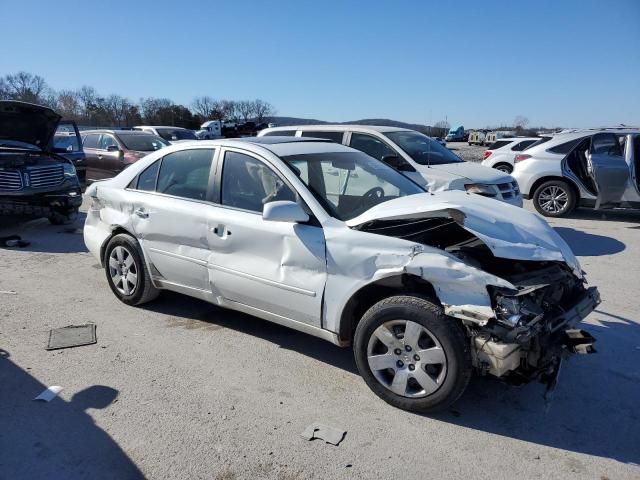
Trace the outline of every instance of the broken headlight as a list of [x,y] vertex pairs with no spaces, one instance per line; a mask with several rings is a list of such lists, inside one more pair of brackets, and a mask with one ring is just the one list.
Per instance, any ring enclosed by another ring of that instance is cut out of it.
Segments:
[[512,328],[534,322],[540,319],[544,314],[544,310],[538,305],[534,301],[528,294],[513,295],[501,290],[496,290],[493,295],[494,305],[497,320],[504,325]]
[[469,193],[473,193],[489,197],[493,197],[497,196],[498,191],[494,185],[488,184],[465,184],[464,186],[465,190]]

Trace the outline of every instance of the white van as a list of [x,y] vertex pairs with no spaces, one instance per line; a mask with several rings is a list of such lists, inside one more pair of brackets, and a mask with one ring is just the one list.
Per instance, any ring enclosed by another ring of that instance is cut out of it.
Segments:
[[469,134],[468,143],[469,146],[474,145],[484,145],[486,140],[485,139],[485,133],[478,131],[474,131]]
[[268,128],[259,132],[257,136],[290,136],[324,138],[352,147],[388,164],[430,191],[461,190],[500,200],[518,206],[522,206],[522,200],[517,183],[509,174],[474,163],[464,161],[448,149],[426,135],[412,130],[393,127],[360,125],[304,125],[298,126]]

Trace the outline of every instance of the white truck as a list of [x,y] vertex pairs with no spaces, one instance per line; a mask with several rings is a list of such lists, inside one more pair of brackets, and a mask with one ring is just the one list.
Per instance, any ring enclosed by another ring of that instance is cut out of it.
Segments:
[[222,138],[222,122],[218,120],[210,120],[205,122],[201,125],[199,130],[196,131],[196,135],[198,139],[215,139]]

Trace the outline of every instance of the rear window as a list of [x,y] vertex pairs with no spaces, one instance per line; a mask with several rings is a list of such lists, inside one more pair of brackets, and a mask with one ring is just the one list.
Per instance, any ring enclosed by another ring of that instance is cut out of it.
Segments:
[[344,132],[328,131],[303,131],[301,136],[306,137],[319,138],[328,139],[336,143],[341,144],[344,136]]
[[513,142],[509,140],[510,141],[497,141],[490,145],[488,149],[491,150],[495,150],[499,148],[501,148]]
[[279,131],[273,131],[265,133],[263,136],[295,136],[296,132],[296,130],[281,130]]
[[528,150],[534,147],[545,143],[552,139],[554,137],[541,137],[540,139],[532,144],[528,147],[523,150],[524,151]]
[[547,150],[550,152],[558,154],[566,154],[570,152],[583,138],[579,138],[558,145]]

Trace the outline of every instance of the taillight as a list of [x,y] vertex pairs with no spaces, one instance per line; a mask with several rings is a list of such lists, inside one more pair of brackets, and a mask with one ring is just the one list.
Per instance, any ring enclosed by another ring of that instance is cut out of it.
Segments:
[[488,150],[484,152],[483,156],[483,160],[485,160],[491,156],[493,152],[490,150]]
[[517,163],[528,159],[531,158],[531,155],[525,154],[516,154],[514,158],[514,162]]

